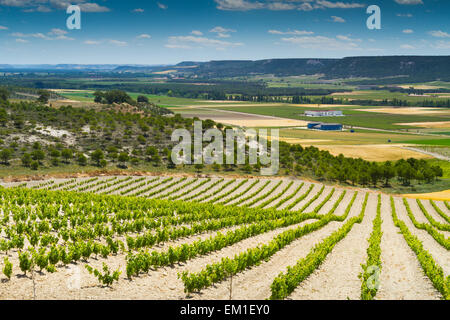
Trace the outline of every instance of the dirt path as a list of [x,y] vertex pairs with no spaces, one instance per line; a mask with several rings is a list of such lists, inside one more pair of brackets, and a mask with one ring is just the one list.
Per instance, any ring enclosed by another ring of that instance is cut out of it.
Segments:
[[[433,218],[433,219],[442,224],[447,224],[447,223],[444,218],[439,215],[431,204],[429,200],[421,200],[421,202],[424,207],[427,211]],[[447,237],[449,236],[448,234]]]
[[[315,196],[316,196],[319,191],[321,190],[322,186],[321,184],[315,184],[311,191],[310,192],[307,196],[307,197],[302,200],[298,203],[292,208],[291,207],[291,211],[297,211],[299,210]],[[304,191],[306,192],[307,190],[305,189]],[[324,191],[325,193],[325,190]]]
[[[270,194],[260,200],[253,205],[251,207],[255,208],[262,204],[270,199],[272,199],[282,193],[283,190],[289,185],[290,181],[286,180],[283,179],[281,184]],[[265,193],[261,193],[255,197],[255,199],[263,195]],[[269,204],[273,204],[277,202],[279,200],[277,199],[278,200],[274,200]],[[263,207],[265,208],[269,207],[267,206]]]
[[[450,273],[450,254],[447,250],[434,240],[434,238],[426,231],[415,228],[408,216],[402,200],[401,198],[396,198],[395,202],[398,218],[405,222],[406,225],[409,229],[412,234],[418,237],[423,244],[424,249],[428,251],[428,253],[432,255],[437,264],[442,267],[445,275],[448,276]],[[415,212],[413,208],[411,208],[413,210],[414,214]]]
[[298,192],[294,197],[287,201],[278,208],[280,210],[284,209],[287,207],[297,199],[303,195],[309,188],[311,184],[312,183],[305,182],[301,189]]
[[[361,224],[355,224],[347,236],[337,244],[319,268],[315,270],[313,274],[299,285],[299,287],[290,295],[289,299],[296,300],[344,300],[348,299],[355,300],[359,300],[361,293],[361,280],[357,277],[361,271],[361,263],[364,263],[366,256],[366,250],[368,245],[366,240],[372,229],[372,221],[376,214],[376,195],[370,195],[364,219]],[[357,215],[361,212],[362,204],[364,200],[365,194],[361,193],[357,197],[350,213],[352,216]]]
[[[316,200],[309,204],[309,206],[304,209],[304,212],[309,213],[307,212],[311,212],[328,197],[329,194],[333,188],[328,186],[327,185],[322,193]],[[328,201],[328,204],[334,198],[337,191],[335,191],[333,195]],[[318,194],[317,193],[313,194],[313,197]],[[337,200],[337,198],[334,199]]]
[[[333,207],[340,197],[344,191],[345,190],[336,190],[333,195],[318,212],[319,214],[324,215],[328,213]],[[348,195],[347,193],[344,197],[344,198],[339,205],[340,206],[347,198],[348,202],[350,199],[348,199]]]
[[[382,196],[382,205],[381,210],[383,222],[382,225],[381,254],[382,268],[380,278],[380,285],[379,290],[375,298],[377,300],[413,300],[422,299],[431,300],[440,299],[440,294],[433,286],[431,282],[424,273],[413,251],[410,249],[399,230],[394,224],[391,213],[390,200],[389,196]],[[396,205],[397,211],[399,210]]]
[[[291,196],[300,185],[303,182],[301,181],[295,181],[287,191],[281,196],[277,199],[272,202],[265,207],[265,209],[271,208],[276,206],[279,202],[288,197]],[[287,182],[290,183],[290,181]]]
[[[323,228],[302,237],[276,253],[268,262],[264,262],[260,266],[255,267],[237,275],[233,279],[233,289],[232,298],[238,300],[263,300],[271,296],[270,287],[275,277],[289,266],[295,264],[298,260],[307,255],[314,245],[329,235],[340,227],[343,223],[335,222],[331,222]],[[217,284],[214,288],[210,288],[197,295],[194,295],[194,299],[225,299],[229,298],[229,280]]]
[[[431,225],[430,221],[428,220],[418,205],[415,199],[407,199],[411,209],[418,222]],[[434,208],[430,208],[433,210],[428,210],[428,209],[425,205],[425,201],[422,201],[422,203],[430,215],[434,218],[438,214],[434,212]],[[445,231],[439,230],[436,228],[437,231],[442,234],[447,238],[450,236],[450,232],[449,231]]]
[[450,158],[446,156],[436,153],[426,151],[418,148],[408,147],[404,147],[402,148],[408,150],[413,151],[431,156],[438,159],[446,161],[450,161]]

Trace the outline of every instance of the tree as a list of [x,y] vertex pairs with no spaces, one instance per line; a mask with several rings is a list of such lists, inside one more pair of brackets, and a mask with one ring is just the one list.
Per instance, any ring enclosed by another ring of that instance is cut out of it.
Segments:
[[381,176],[381,172],[379,167],[377,164],[373,164],[369,171],[369,174],[371,178],[371,181],[374,186],[376,186]]
[[142,103],[149,103],[149,99],[145,96],[142,95],[138,96],[137,101],[137,102]]
[[118,158],[119,164],[120,162],[120,167],[125,168],[126,168],[126,163],[129,159],[129,157],[128,153],[124,152],[123,152],[119,154]]
[[23,154],[23,155],[21,159],[22,163],[22,165],[26,167],[30,167],[32,162],[32,159],[31,154],[27,153]]
[[61,153],[62,156],[67,164],[70,163],[70,159],[74,158],[73,157],[73,151],[70,149],[63,149]]
[[35,150],[40,150],[41,148],[41,146],[39,142],[34,142],[32,148]]
[[39,162],[37,161],[33,161],[30,166],[31,166],[31,169],[34,170],[38,170],[39,166]]
[[4,148],[0,153],[0,158],[2,161],[4,165],[9,165],[9,161],[12,156],[12,151],[9,149]]
[[389,180],[395,177],[396,174],[395,169],[392,165],[390,161],[387,161],[381,168],[381,174],[382,176],[385,180],[385,186],[389,186]]
[[143,135],[139,135],[137,138],[137,140],[140,144],[144,145],[146,144],[146,140],[144,136]]
[[50,92],[46,90],[40,90],[38,91],[39,97],[37,100],[39,102],[43,104],[47,104],[50,98]]
[[195,164],[195,166],[194,166],[198,174],[199,173],[200,173],[204,167],[204,165],[202,164]]
[[8,114],[4,108],[0,108],[0,125],[5,126],[7,124],[8,120]]
[[31,155],[33,160],[40,162],[44,160],[45,159],[45,155],[44,151],[43,151],[39,149],[35,150],[31,153]]
[[7,101],[9,97],[10,93],[6,88],[0,88],[0,101]]
[[102,103],[104,95],[103,92],[99,91],[95,91],[93,95],[94,95],[94,102],[97,103]]
[[85,155],[81,153],[79,153],[77,157],[77,161],[79,165],[84,166],[86,166],[87,163],[87,159]]
[[97,166],[100,166],[100,161],[104,159],[104,154],[102,150],[98,149],[91,154],[91,159],[96,162]]
[[107,165],[107,161],[104,159],[103,158],[100,162],[100,164],[99,164],[101,168],[105,168]]
[[433,171],[436,178],[443,177],[443,173],[444,173],[442,168],[441,167],[436,165],[437,166],[432,166],[431,168]]

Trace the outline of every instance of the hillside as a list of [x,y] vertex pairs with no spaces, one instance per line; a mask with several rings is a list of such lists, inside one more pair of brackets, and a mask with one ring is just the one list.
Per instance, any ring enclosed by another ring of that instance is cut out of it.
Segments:
[[273,59],[252,61],[248,60],[235,60],[200,62],[183,62],[174,66],[154,67],[122,66],[115,69],[116,72],[152,72],[164,70],[177,70],[187,75],[193,75],[203,78],[215,78],[245,76],[257,74],[272,74],[280,76],[323,74],[325,78],[381,78],[400,77],[418,81],[441,80],[450,80],[450,56],[381,56],[379,57],[349,57],[341,59]]

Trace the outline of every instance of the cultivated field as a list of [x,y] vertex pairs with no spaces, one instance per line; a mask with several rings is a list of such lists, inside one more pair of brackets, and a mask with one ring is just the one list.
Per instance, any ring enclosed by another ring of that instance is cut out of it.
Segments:
[[[207,178],[159,176],[152,177],[113,176],[12,183],[5,184],[0,201],[0,263],[6,274],[11,266],[10,280],[3,274],[0,289],[0,299],[161,299],[442,299],[450,299],[450,258],[448,237],[450,233],[450,204],[446,201],[415,200],[358,190],[327,186],[306,181],[285,179]],[[84,265],[94,268],[99,280]]]

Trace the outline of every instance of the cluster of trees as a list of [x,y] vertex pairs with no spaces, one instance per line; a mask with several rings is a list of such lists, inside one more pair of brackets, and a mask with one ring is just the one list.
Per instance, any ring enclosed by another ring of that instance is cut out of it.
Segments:
[[[103,167],[109,164],[125,167],[129,164],[136,165],[142,163],[149,163],[159,167],[167,157],[171,143],[171,134],[175,128],[192,128],[193,119],[186,119],[178,115],[170,117],[165,117],[170,111],[152,104],[146,104],[144,96],[138,98],[141,103],[135,112],[121,112],[110,109],[104,109],[99,111],[94,108],[75,108],[68,106],[53,108],[30,101],[26,102],[12,103],[2,98],[8,95],[2,90],[2,97],[0,101],[0,163],[7,165],[13,160],[13,164],[19,163],[26,167],[36,169],[46,166],[58,166],[73,163]],[[48,129],[68,132],[59,136],[44,133]],[[41,143],[26,142],[35,141],[37,136]]]
[[390,99],[377,100],[365,99],[364,100],[360,99],[348,99],[336,98],[328,96],[324,96],[315,98],[307,96],[301,95],[299,96],[294,96],[288,99],[287,101],[293,104],[333,104],[340,105],[344,104],[349,105],[356,105],[371,106],[375,105],[380,106],[408,107],[437,107],[450,108],[450,99],[442,100],[444,99],[433,100],[410,101],[396,98]]
[[441,167],[437,166],[432,166],[425,160],[420,160],[412,158],[405,160],[402,159],[395,162],[371,162],[361,159],[347,158],[342,155],[336,156],[331,155],[328,151],[324,151],[312,146],[305,148],[299,145],[290,145],[280,141],[280,163],[287,173],[304,174],[313,176],[317,178],[326,180],[365,186],[371,185],[376,186],[381,183],[385,186],[389,186],[391,181],[395,179],[403,185],[408,187],[414,179],[420,183],[431,183],[443,175],[443,171]]
[[135,102],[127,93],[121,90],[113,90],[109,91],[104,91],[106,92],[98,91],[94,92],[94,100],[96,103],[100,103],[111,104],[116,103],[118,104],[127,103],[132,105],[136,103]]

